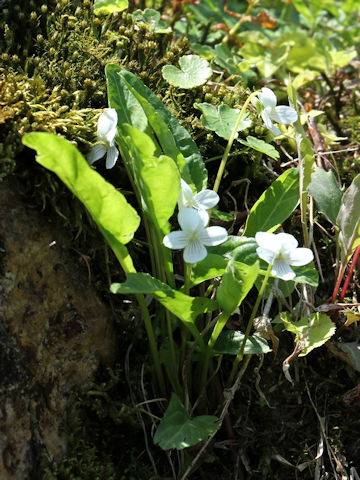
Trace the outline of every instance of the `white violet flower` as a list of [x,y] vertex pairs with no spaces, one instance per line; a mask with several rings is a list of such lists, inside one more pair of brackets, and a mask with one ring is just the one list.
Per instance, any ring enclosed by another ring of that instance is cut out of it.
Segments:
[[273,91],[267,87],[263,87],[261,91],[258,95],[258,98],[263,107],[261,114],[263,120],[266,127],[275,135],[280,135],[281,131],[277,127],[273,125],[273,121],[278,123],[287,125],[297,121],[298,115],[295,109],[291,107],[287,106],[277,106],[277,99]]
[[163,244],[167,247],[173,249],[184,249],[183,256],[186,263],[194,264],[204,259],[208,255],[205,246],[216,246],[226,241],[228,237],[226,229],[222,227],[216,226],[206,227],[209,221],[209,214],[204,210],[197,210],[190,208],[182,208],[178,214],[178,221],[182,230],[171,232],[163,238]]
[[286,281],[295,278],[296,275],[290,266],[302,266],[310,263],[313,259],[313,252],[308,248],[298,248],[298,242],[292,235],[285,233],[280,233],[276,234],[264,232],[258,232],[255,236],[255,240],[259,246],[256,250],[258,256],[272,266],[272,275]]
[[106,154],[106,168],[109,169],[115,166],[119,153],[115,145],[115,138],[117,131],[117,125],[118,119],[116,110],[112,108],[106,108],[99,118],[97,128],[97,140],[102,144],[95,145],[90,152],[87,158],[90,165],[101,158]]
[[199,210],[208,210],[214,207],[219,201],[219,196],[215,191],[207,189],[203,190],[198,193],[194,194],[190,186],[185,180],[181,179],[181,187],[178,199],[178,206],[179,210],[186,208],[193,208]]

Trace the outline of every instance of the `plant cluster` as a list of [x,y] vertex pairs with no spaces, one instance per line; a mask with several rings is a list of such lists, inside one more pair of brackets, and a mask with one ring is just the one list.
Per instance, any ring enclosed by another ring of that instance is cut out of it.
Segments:
[[[254,357],[279,351],[278,330],[283,329],[293,335],[294,344],[283,360],[283,373],[288,381],[293,383],[293,361],[324,345],[359,370],[357,342],[330,341],[360,318],[344,301],[360,250],[360,175],[355,176],[345,193],[318,150],[340,140],[342,92],[335,92],[332,79],[358,55],[351,43],[360,36],[357,28],[352,29],[351,15],[356,9],[346,0],[333,7],[331,1],[300,3],[262,5],[256,0],[240,6],[210,0],[173,8],[172,19],[151,8],[121,14],[128,6],[126,0],[96,0],[93,13],[87,0],[72,3],[64,0],[52,6],[51,15],[30,14],[30,23],[24,31],[24,52],[15,45],[7,23],[3,24],[3,62],[9,62],[2,88],[6,97],[1,114],[7,128],[4,143],[8,157],[12,158],[20,151],[18,131],[24,145],[37,150],[37,162],[56,175],[84,205],[120,264],[123,273],[111,287],[112,294],[134,295],[142,317],[150,351],[153,386],[157,396],[155,444],[179,458],[178,478],[185,480],[197,468],[216,433],[225,424],[230,432],[229,408]],[[335,283],[329,303],[316,294],[324,258],[318,253],[314,217],[332,228],[329,250],[335,255]],[[251,158],[260,159],[272,177],[261,196],[253,185],[249,193],[253,205],[249,210],[243,176],[225,187],[224,178],[241,158],[242,166]],[[323,112],[313,108],[317,89],[337,99],[331,114],[323,102],[329,121],[316,127],[314,119]],[[97,167],[119,187],[119,172],[127,173],[129,192],[121,191],[96,172]],[[336,332],[337,309],[345,307],[346,322]],[[246,207],[243,228],[237,230],[240,200]],[[40,32],[32,45],[25,42],[35,23]],[[232,188],[233,210],[223,196]],[[278,95],[268,86],[280,84]],[[315,149],[305,131],[308,126]],[[314,130],[326,140],[323,146]],[[309,101],[303,108],[300,96]],[[139,253],[139,244],[149,260]],[[101,75],[105,66],[106,85]],[[19,61],[25,70],[19,74]]]

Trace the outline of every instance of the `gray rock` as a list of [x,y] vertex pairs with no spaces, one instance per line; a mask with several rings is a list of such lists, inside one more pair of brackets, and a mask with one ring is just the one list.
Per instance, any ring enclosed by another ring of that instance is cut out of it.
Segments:
[[111,363],[115,354],[115,338],[111,316],[88,282],[86,272],[74,251],[67,245],[63,232],[55,231],[47,220],[21,202],[17,193],[17,183],[5,182],[0,184],[0,476],[1,480],[25,480],[29,478],[39,478],[42,460],[46,457],[58,461],[65,455],[67,442],[64,427],[70,393],[73,389],[86,388],[101,362]]

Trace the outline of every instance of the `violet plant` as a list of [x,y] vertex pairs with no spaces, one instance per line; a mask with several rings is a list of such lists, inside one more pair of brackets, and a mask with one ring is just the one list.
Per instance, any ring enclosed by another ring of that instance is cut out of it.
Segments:
[[[240,139],[241,123],[252,100],[257,99],[259,114],[267,127],[277,136],[279,130],[271,123],[294,124],[294,135],[302,136],[301,127],[295,107],[277,106],[275,94],[268,88],[252,93],[233,119],[232,126],[213,189],[209,189],[204,160],[190,135],[169,112],[161,101],[136,76],[116,65],[108,65],[106,69],[109,105],[100,116],[97,133],[99,142],[88,155],[88,162],[74,146],[62,138],[46,133],[35,133],[24,136],[23,143],[37,151],[36,161],[56,174],[85,205],[122,266],[126,280],[111,286],[112,294],[135,295],[142,313],[153,363],[154,379],[159,393],[171,399],[153,440],[164,449],[182,449],[212,437],[220,427],[219,417],[207,415],[206,398],[212,396],[215,361],[221,355],[234,356],[227,386],[238,385],[252,355],[268,353],[271,349],[259,332],[252,333],[253,322],[257,318],[266,287],[279,280],[303,286],[303,295],[317,285],[317,272],[312,263],[313,255],[308,243],[298,249],[298,240],[286,233],[274,233],[298,206],[302,194],[307,192],[312,157],[302,150],[306,137],[298,137],[300,166],[284,172],[263,194],[251,209],[242,235],[229,235],[225,228],[211,224],[211,212],[219,201],[218,191],[233,142]],[[91,165],[106,154],[106,168],[113,168],[117,159],[118,151],[133,186],[138,205],[136,210],[129,204],[123,195],[101,177]],[[144,225],[152,273],[138,272],[127,245],[135,235],[141,221]],[[249,294],[255,300],[245,330],[231,337],[225,325]],[[296,323],[289,312],[284,321],[285,328],[296,329]],[[150,295],[158,302],[149,311],[144,295]],[[177,250],[182,251],[183,269],[177,270]],[[323,326],[328,326],[328,317],[315,315]],[[308,309],[304,317],[309,318],[309,330],[315,317]],[[191,418],[188,411],[193,407],[201,415]],[[306,347],[306,330],[302,329],[301,337]],[[228,408],[227,403],[220,414],[221,421]],[[210,77],[207,69],[203,82]],[[317,346],[323,342],[317,335]],[[192,55],[191,66],[197,60]],[[194,83],[187,78],[187,85]]]

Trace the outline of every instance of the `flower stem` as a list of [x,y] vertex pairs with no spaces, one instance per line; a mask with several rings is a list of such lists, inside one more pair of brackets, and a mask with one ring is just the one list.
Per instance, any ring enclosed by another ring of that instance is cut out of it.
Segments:
[[230,316],[231,315],[227,313],[223,312],[219,315],[207,347],[203,364],[201,383],[203,389],[206,384],[211,356],[212,351],[215,343]]
[[166,390],[159,354],[156,343],[154,332],[151,321],[150,315],[143,295],[136,295],[137,300],[139,304],[141,310],[144,323],[148,338],[150,349],[152,356],[156,373],[157,378],[159,385],[160,390],[162,395],[166,395]]
[[191,264],[184,262],[184,286],[185,294],[188,295],[189,295],[190,291],[190,280],[192,269],[192,264]]
[[228,381],[228,385],[231,385],[237,370],[239,364],[242,360],[244,355],[245,346],[250,334],[250,332],[262,298],[271,273],[272,267],[270,263],[267,270],[267,271],[260,289],[254,306],[246,329],[244,337],[239,354],[237,356],[234,361],[232,370],[229,377]]
[[246,109],[250,102],[252,98],[256,96],[260,92],[256,91],[251,94],[245,102],[240,112],[233,130],[231,134],[229,139],[220,164],[217,175],[214,185],[213,189],[216,193],[218,191],[228,158],[230,151],[236,135],[241,121],[244,115]]

